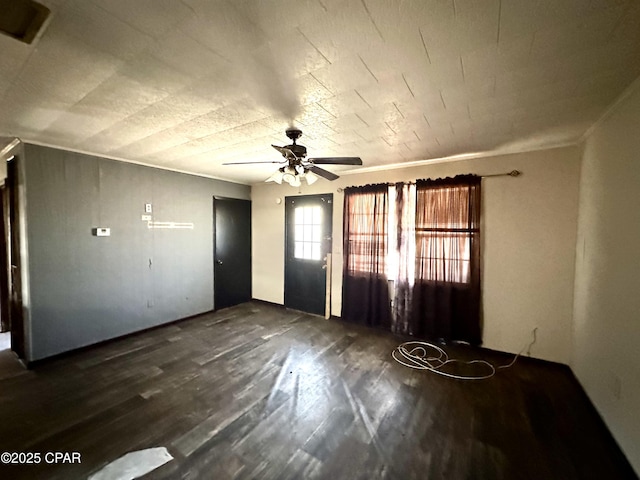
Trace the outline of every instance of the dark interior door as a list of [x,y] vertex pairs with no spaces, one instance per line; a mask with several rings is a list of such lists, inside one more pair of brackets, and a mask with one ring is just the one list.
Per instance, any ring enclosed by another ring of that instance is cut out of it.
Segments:
[[216,310],[231,306],[251,300],[252,296],[251,285],[252,281],[251,272],[251,202],[247,200],[220,198],[214,198],[214,306]]
[[9,240],[8,244],[9,290],[9,311],[11,335],[11,349],[21,358],[25,357],[21,276],[19,212],[21,207],[19,200],[19,174],[18,163],[20,159],[16,156],[7,163],[7,172],[8,220]]
[[9,308],[10,300],[9,283],[8,238],[7,234],[8,216],[8,194],[7,186],[0,186],[0,333],[6,332],[10,332],[10,319]]
[[286,197],[285,213],[286,235],[285,258],[285,306],[291,308],[320,315],[325,315],[326,295],[326,255],[331,250],[332,230],[332,194]]

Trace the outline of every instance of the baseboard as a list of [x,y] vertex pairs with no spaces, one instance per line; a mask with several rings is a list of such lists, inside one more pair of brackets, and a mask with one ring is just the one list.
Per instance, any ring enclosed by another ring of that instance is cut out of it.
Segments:
[[270,306],[275,307],[277,307],[285,309],[286,307],[282,304],[281,304],[260,299],[252,298],[251,301],[254,302]]
[[[164,323],[132,332],[119,336],[97,342],[46,357],[40,359],[29,361],[22,359],[20,360],[27,369],[34,369],[53,361],[97,347],[106,345],[110,343],[137,335],[143,334],[157,329],[175,324],[201,316],[210,314],[218,310],[213,310],[203,312]],[[257,299],[252,299],[251,301],[260,303],[285,309],[284,305],[279,304]]]
[[106,345],[123,339],[132,337],[175,324],[213,313],[215,310],[211,310],[171,321],[132,332],[126,334],[76,348],[36,360],[29,361],[20,359],[27,369],[32,369],[40,367],[56,360],[80,353],[97,347]]
[[581,395],[584,399],[593,416],[598,419],[599,427],[602,436],[607,438],[607,442],[612,446],[612,450],[611,454],[616,456],[621,465],[624,465],[627,472],[624,477],[630,479],[639,479],[638,475],[624,453],[622,449],[611,432],[605,421],[591,400],[586,391],[570,367],[567,367],[571,382],[575,384]]
[[[552,361],[539,358],[535,357],[527,356],[519,354],[518,361],[523,360],[541,365],[544,365],[550,367],[560,368],[569,372],[573,375],[570,367],[566,364],[559,362]],[[502,355],[509,356],[513,358],[516,354],[508,352],[500,351],[480,346],[478,347],[474,347],[482,351],[485,351],[489,353]]]
[[[309,315],[316,316],[324,319],[326,318],[322,315],[306,312],[286,307],[285,305],[255,298],[250,301],[274,307],[290,311],[294,311]],[[340,317],[333,316],[329,317],[334,320],[338,320]]]

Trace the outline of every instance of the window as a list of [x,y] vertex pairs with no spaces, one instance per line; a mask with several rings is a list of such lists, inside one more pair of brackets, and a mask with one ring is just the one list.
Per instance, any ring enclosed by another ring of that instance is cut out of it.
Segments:
[[343,227],[343,252],[342,319],[368,325],[389,328],[391,320],[390,295],[387,277],[389,190],[387,185],[370,185],[361,187],[349,187],[345,189]]
[[[449,282],[468,283],[470,279],[471,245],[472,241],[479,231],[477,223],[472,218],[471,190],[467,186],[453,185],[426,185],[422,184],[399,184],[389,186],[384,205],[375,193],[367,192],[352,194],[348,202],[349,210],[348,250],[350,254],[349,263],[351,270],[357,272],[370,272],[372,268],[382,268],[388,279],[397,281],[399,277],[407,277],[410,282],[420,272],[419,279]],[[370,258],[372,254],[377,260],[372,263]]]
[[[463,340],[477,346],[481,341],[480,304],[480,224],[481,178],[473,175],[461,175],[454,178],[431,180],[418,180],[413,184],[405,183],[372,185],[345,189],[344,232],[343,317],[349,320],[371,325],[389,326],[396,333],[421,336],[426,338]],[[393,280],[393,290],[389,293],[388,280]]]
[[417,188],[417,201],[415,234],[416,242],[416,263],[421,279],[428,280],[461,283],[470,283],[471,244],[480,232],[477,223],[472,214],[471,190],[467,185],[424,186]]
[[304,206],[295,208],[294,221],[295,230],[294,245],[294,257],[299,259],[316,260],[321,260],[322,222],[322,211],[320,206]]
[[373,191],[365,186],[346,192],[344,217],[345,221],[345,252],[347,252],[345,267],[351,273],[363,273],[386,274],[387,268],[388,240],[387,236],[388,228],[388,188],[384,186]]

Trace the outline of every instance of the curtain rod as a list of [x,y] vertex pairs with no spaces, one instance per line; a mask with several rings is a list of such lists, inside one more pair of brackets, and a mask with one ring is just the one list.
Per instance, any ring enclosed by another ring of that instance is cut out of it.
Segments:
[[[498,177],[506,176],[517,177],[523,174],[522,173],[522,172],[518,170],[511,170],[513,171],[503,173],[484,175],[480,176],[481,178]],[[343,192],[343,188],[338,188],[336,192],[341,193]],[[390,186],[395,185],[395,183],[388,183],[386,184]],[[415,182],[405,182],[403,183],[415,184]]]
[[491,174],[487,175],[483,175],[480,177],[484,178],[495,177],[507,176],[516,177],[522,174],[523,173],[517,170],[512,170],[512,171],[505,173]]

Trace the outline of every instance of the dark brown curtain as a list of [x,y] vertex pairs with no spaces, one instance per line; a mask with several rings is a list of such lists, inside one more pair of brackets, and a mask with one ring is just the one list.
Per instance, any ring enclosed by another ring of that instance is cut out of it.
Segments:
[[416,261],[410,324],[411,334],[432,339],[461,340],[476,345],[481,343],[480,281],[481,277],[480,236],[481,178],[473,175],[464,175],[452,178],[433,180],[420,180],[416,182],[415,257]]
[[345,188],[344,194],[343,257],[342,319],[349,321],[371,326],[390,328],[391,322],[390,299],[387,274],[389,187],[384,184]]

